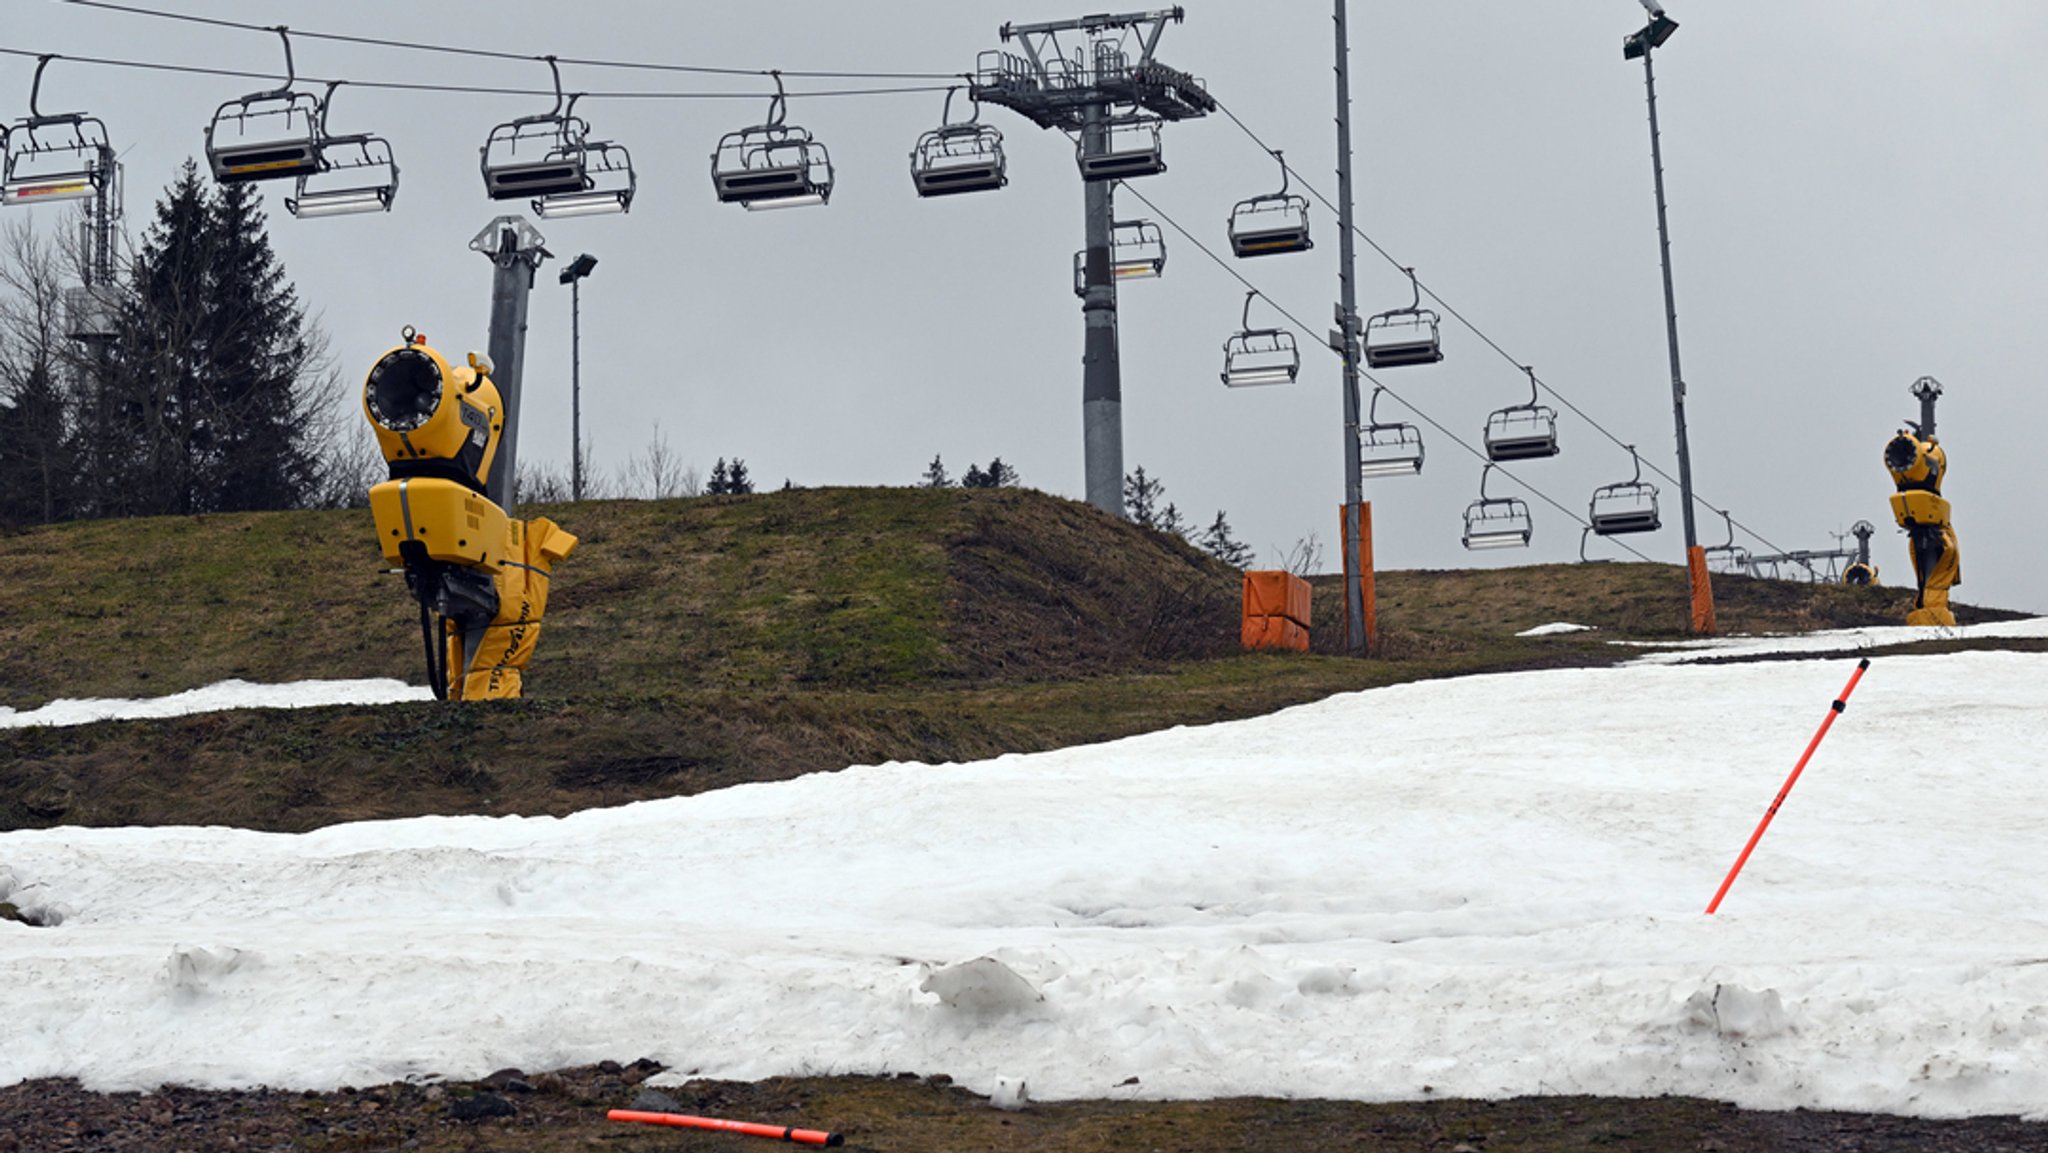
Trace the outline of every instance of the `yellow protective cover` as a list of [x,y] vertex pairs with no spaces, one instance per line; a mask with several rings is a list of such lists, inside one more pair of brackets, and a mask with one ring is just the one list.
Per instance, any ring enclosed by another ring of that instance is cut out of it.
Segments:
[[1909,490],[1896,493],[1890,498],[1896,521],[1901,526],[1921,525],[1934,526],[1947,525],[1950,517],[1950,504],[1944,498],[1923,490]]
[[383,482],[370,488],[369,499],[379,542],[388,563],[400,563],[399,544],[415,539],[423,543],[430,559],[496,573],[506,554],[509,521],[505,513],[487,498],[449,479],[417,477]]
[[449,696],[453,699],[476,700],[521,697],[523,689],[523,674],[535,651],[547,603],[552,567],[572,553],[579,539],[545,518],[508,522],[505,548],[507,559],[494,578],[499,598],[499,609],[467,665],[463,666],[461,637],[451,637],[449,668],[463,670],[460,678],[450,675]]
[[1907,614],[1908,625],[1931,625],[1954,626],[1957,622],[1950,607],[1949,589],[1960,584],[1959,544],[1951,525],[1943,524],[1940,529],[1942,549],[1930,572],[1918,573],[1922,584],[1918,606]]

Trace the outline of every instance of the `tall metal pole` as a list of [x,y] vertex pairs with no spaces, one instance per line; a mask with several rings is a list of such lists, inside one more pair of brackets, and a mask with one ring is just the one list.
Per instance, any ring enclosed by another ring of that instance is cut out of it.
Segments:
[[1348,622],[1347,651],[1361,656],[1366,648],[1364,609],[1361,587],[1351,568],[1357,562],[1360,533],[1359,508],[1363,498],[1360,442],[1359,325],[1356,306],[1354,215],[1346,0],[1334,0],[1338,154],[1338,187],[1340,230],[1340,297],[1338,317],[1342,350],[1345,474],[1345,504],[1343,532],[1346,614]]
[[1681,371],[1670,245],[1652,62],[1653,47],[1646,40],[1642,54],[1645,70],[1664,296],[1666,307],[1667,331],[1685,543],[1689,558],[1698,544],[1693,503],[1690,457],[1684,408],[1685,388]]
[[490,258],[494,266],[488,349],[493,368],[491,375],[505,409],[499,447],[486,479],[486,495],[509,515],[514,512],[521,383],[529,301],[534,276],[541,262],[550,256],[538,231],[521,216],[499,216],[472,240],[470,247]]
[[571,281],[572,293],[572,500],[579,502],[583,499],[583,470],[580,433],[580,289],[581,277]]
[[[1120,358],[1118,344],[1116,291],[1112,269],[1113,221],[1113,180],[1084,181],[1086,218],[1082,309],[1084,316],[1083,406],[1086,500],[1092,505],[1119,518],[1124,515]],[[1108,152],[1107,105],[1091,102],[1081,110],[1083,124],[1081,137],[1084,156],[1099,156]]]

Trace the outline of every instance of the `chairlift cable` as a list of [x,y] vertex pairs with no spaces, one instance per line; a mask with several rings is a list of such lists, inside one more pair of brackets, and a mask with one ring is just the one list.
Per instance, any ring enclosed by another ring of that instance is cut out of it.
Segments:
[[[1417,280],[1417,287],[1499,355],[1519,369],[1522,363],[1435,291]],[[1538,380],[1539,385],[1558,401],[1617,446],[1627,448],[1627,443],[1583,410],[1549,383]],[[1219,100],[1216,107],[1255,144],[1270,153],[1275,150],[1247,125],[1226,105]],[[1407,268],[1373,238],[1354,223],[1353,232],[1392,266],[1404,272]],[[1282,160],[1283,169],[1302,180],[1303,185],[1327,209],[1335,214],[1337,207],[1304,175]],[[1734,524],[1752,538],[1780,552],[1786,551],[1747,525],[1738,521]],[[1645,466],[1670,483],[1677,484],[1677,479],[1650,460]],[[1697,504],[1719,513],[1706,496],[1695,489],[1692,500]]]
[[[492,59],[529,60],[538,58],[535,54],[415,42],[293,29],[293,34],[304,38]],[[249,31],[271,31],[276,27],[184,13],[164,11],[103,0],[65,0],[74,5],[116,12]],[[579,66],[733,76],[768,76],[772,70],[559,57],[561,63]],[[831,71],[825,70],[781,70],[785,76],[815,79],[901,80],[942,80],[957,77],[956,73]]]
[[[1295,331],[1317,346],[1329,347],[1313,337],[1313,330],[1299,318],[1239,272],[1232,262],[1225,259],[1143,194],[1125,183],[1121,189],[1133,196],[1246,288],[1261,297],[1294,326]],[[1494,463],[1482,452],[1361,367],[1360,376],[1394,399],[1483,464]],[[1494,464],[1498,471],[1584,528],[1590,528],[1589,522],[1575,510],[1563,504],[1505,467]],[[1657,563],[1627,543],[1609,537],[1610,542],[1644,562]],[[1342,357],[1338,350],[1328,349],[1332,355]]]
[[[302,76],[297,79],[307,85],[345,84],[353,88],[472,95],[552,97],[552,89],[363,80]],[[67,54],[56,54],[69,63],[265,81],[280,78],[274,73]],[[759,91],[703,92],[625,90],[621,91],[582,91],[578,95],[584,100],[760,100]],[[892,87],[798,91],[786,93],[790,99],[826,98],[929,93],[946,91],[942,84]],[[33,59],[52,54],[30,50],[0,47],[0,54]],[[517,57],[529,63],[541,57]]]

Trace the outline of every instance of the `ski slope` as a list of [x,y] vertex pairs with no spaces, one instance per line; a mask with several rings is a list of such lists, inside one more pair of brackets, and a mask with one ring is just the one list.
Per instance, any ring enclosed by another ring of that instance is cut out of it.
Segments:
[[190,1086],[325,1088],[651,1056],[684,1076],[941,1071],[982,1092],[1022,1081],[1033,1098],[1265,1095],[1365,1099],[1686,1093],[1767,1108],[1808,1107],[1940,1116],[2048,1113],[2048,832],[2048,654],[1999,651],[1877,658],[1716,916],[1702,910],[1854,667],[1853,657],[1528,672],[1421,683],[1341,696],[1264,717],[967,765],[887,764],[555,818],[423,818],[281,835],[213,828],[18,831],[0,834],[0,895],[49,927],[0,922],[0,1083],[72,1075],[99,1089]]

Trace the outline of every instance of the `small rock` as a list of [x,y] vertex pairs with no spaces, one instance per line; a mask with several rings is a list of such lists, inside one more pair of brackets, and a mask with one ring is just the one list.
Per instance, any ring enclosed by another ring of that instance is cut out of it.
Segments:
[[1451,1153],[1480,1153],[1479,1149],[1471,1144],[1461,1143],[1452,1147]]
[[949,1074],[940,1073],[931,1075],[927,1080],[929,1084],[939,1087],[947,1086],[953,1084],[953,1079]]
[[511,1116],[516,1113],[516,1108],[506,1099],[490,1093],[479,1093],[472,1096],[455,1100],[449,1107],[449,1115],[459,1121],[478,1121],[493,1117]]
[[523,1072],[516,1068],[504,1068],[493,1072],[482,1079],[479,1083],[489,1088],[496,1090],[505,1088],[508,1082],[515,1080],[523,1080]]
[[642,1088],[631,1104],[631,1110],[649,1112],[676,1113],[684,1112],[682,1105],[673,1097],[654,1089]]
[[1132,1075],[1118,1083],[1119,1087],[1138,1085],[1141,1079],[1136,1075]]

